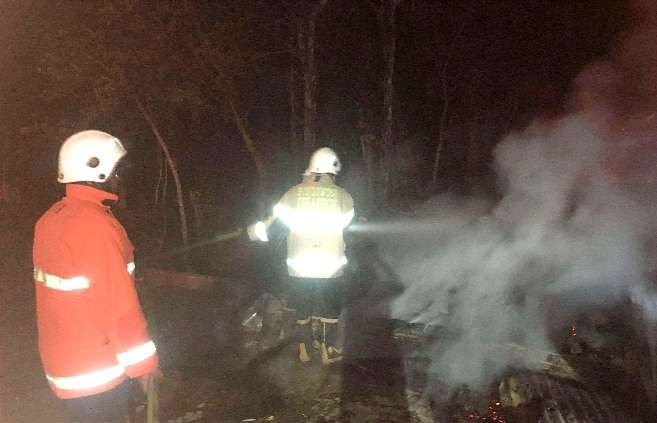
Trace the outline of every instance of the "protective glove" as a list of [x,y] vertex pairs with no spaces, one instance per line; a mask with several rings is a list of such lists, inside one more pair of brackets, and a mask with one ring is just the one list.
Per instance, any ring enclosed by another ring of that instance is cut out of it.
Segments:
[[255,223],[248,226],[247,231],[248,236],[251,241],[255,241],[268,242],[269,240],[267,233],[267,225],[263,222],[260,221]]

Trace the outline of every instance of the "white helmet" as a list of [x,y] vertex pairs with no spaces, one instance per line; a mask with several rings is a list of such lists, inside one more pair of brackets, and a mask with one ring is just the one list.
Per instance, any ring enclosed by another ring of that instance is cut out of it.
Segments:
[[311,157],[308,167],[305,172],[306,175],[313,173],[327,173],[336,175],[341,169],[341,163],[336,153],[331,149],[326,146],[315,151]]
[[120,159],[126,154],[126,150],[118,139],[107,133],[96,130],[86,130],[74,134],[64,141],[59,152],[59,159],[58,182],[62,183],[81,182],[104,182],[109,178]]

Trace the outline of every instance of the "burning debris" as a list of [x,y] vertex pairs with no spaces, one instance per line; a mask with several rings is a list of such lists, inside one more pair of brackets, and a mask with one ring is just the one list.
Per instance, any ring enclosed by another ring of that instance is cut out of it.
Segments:
[[578,422],[597,423],[604,423],[623,422],[630,423],[636,421],[620,411],[618,407],[610,397],[600,392],[587,389],[584,385],[538,373],[530,372],[516,373],[502,381],[499,387],[500,402],[499,406],[509,409],[508,414],[514,416],[514,421],[538,421],[546,423]]
[[[392,320],[395,328],[391,335],[402,351],[407,386],[395,395],[377,395],[376,371],[369,368],[367,362],[344,364],[337,372],[355,372],[361,376],[355,376],[364,387],[372,383],[371,390],[364,389],[368,394],[345,397],[339,390],[320,391],[297,404],[304,412],[304,421],[313,422],[368,421],[405,421],[426,423],[444,421],[464,423],[469,422],[505,423],[536,422],[551,423],[580,422],[585,423],[632,422],[641,420],[630,417],[621,410],[617,400],[596,386],[589,383],[570,362],[576,357],[570,354],[564,355],[554,351],[535,350],[516,343],[498,344],[483,344],[479,347],[488,357],[503,355],[520,369],[524,366],[536,370],[508,370],[505,376],[498,378],[489,391],[463,388],[443,391],[429,389],[433,384],[440,383],[440,376],[431,373],[430,358],[421,356],[424,347],[441,341],[441,333],[434,328]],[[588,345],[578,355],[580,361],[587,361],[589,365],[596,365],[599,356],[593,356]],[[573,324],[568,327],[565,339],[577,336],[577,326]],[[586,344],[586,337],[580,341]]]

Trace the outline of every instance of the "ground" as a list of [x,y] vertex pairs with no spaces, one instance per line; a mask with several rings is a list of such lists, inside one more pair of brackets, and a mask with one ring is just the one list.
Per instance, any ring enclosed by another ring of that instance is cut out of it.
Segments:
[[36,341],[36,327],[34,315],[34,301],[30,249],[31,238],[24,236],[30,231],[22,231],[0,225],[0,307],[0,422],[5,423],[23,422],[27,423],[44,422],[62,423],[66,421],[58,402],[50,392],[40,367]]
[[[613,399],[595,387],[591,392],[584,381],[574,382],[544,374],[535,375],[519,374],[505,382],[520,381],[535,388],[533,394],[508,394],[515,407],[505,409],[497,384],[487,391],[478,393],[445,391],[429,372],[430,358],[410,353],[423,338],[406,329],[402,330],[387,314],[386,299],[395,288],[373,283],[354,290],[358,295],[349,301],[345,317],[346,361],[326,367],[320,364],[317,356],[309,365],[295,361],[294,346],[285,336],[266,348],[257,348],[258,325],[243,324],[251,306],[262,292],[260,284],[238,276],[203,279],[196,289],[187,289],[143,271],[139,280],[140,296],[160,353],[164,377],[160,384],[161,422],[449,422],[548,422],[546,413],[561,413],[572,421],[607,422],[595,405],[613,410],[607,413],[623,416]],[[67,421],[60,404],[48,389],[41,370],[37,351],[29,243],[10,234],[2,238],[4,256],[0,273],[0,423],[63,423]],[[136,421],[144,421],[144,406],[136,408]],[[601,366],[589,366],[590,375],[601,375]],[[573,401],[577,397],[590,404],[585,406]],[[641,421],[620,416],[617,421]],[[137,403],[145,400],[136,394]]]
[[[246,421],[308,422],[317,421],[396,421],[423,422],[428,420],[420,414],[430,412],[426,406],[422,409],[420,395],[405,386],[405,380],[399,361],[394,359],[365,360],[344,365],[320,366],[318,356],[308,366],[294,360],[294,346],[285,342],[266,351],[259,351],[253,342],[256,332],[245,330],[240,321],[226,315],[222,309],[215,308],[215,298],[206,291],[182,291],[172,290],[159,297],[161,301],[156,308],[167,314],[154,314],[161,318],[155,330],[165,373],[161,386],[161,421],[237,422]],[[2,326],[0,417],[1,423],[62,423],[67,421],[61,406],[47,386],[41,370],[36,344],[33,289],[28,265],[23,264],[4,274],[4,279],[17,282],[2,292]],[[411,418],[407,410],[409,402],[417,404],[418,416]],[[234,332],[217,322],[236,322]],[[349,402],[343,399],[343,392],[349,392]],[[237,344],[231,344],[228,339],[236,340]]]

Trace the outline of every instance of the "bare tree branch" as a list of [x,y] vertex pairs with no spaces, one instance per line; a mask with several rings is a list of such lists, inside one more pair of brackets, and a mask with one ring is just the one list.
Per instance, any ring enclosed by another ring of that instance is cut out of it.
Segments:
[[182,241],[185,248],[188,244],[188,231],[186,214],[184,202],[184,198],[180,178],[174,161],[171,155],[168,147],[160,133],[154,121],[145,107],[139,99],[137,99],[137,105],[144,118],[149,125],[157,141],[165,156],[173,177],[176,188],[178,207],[180,219]]

